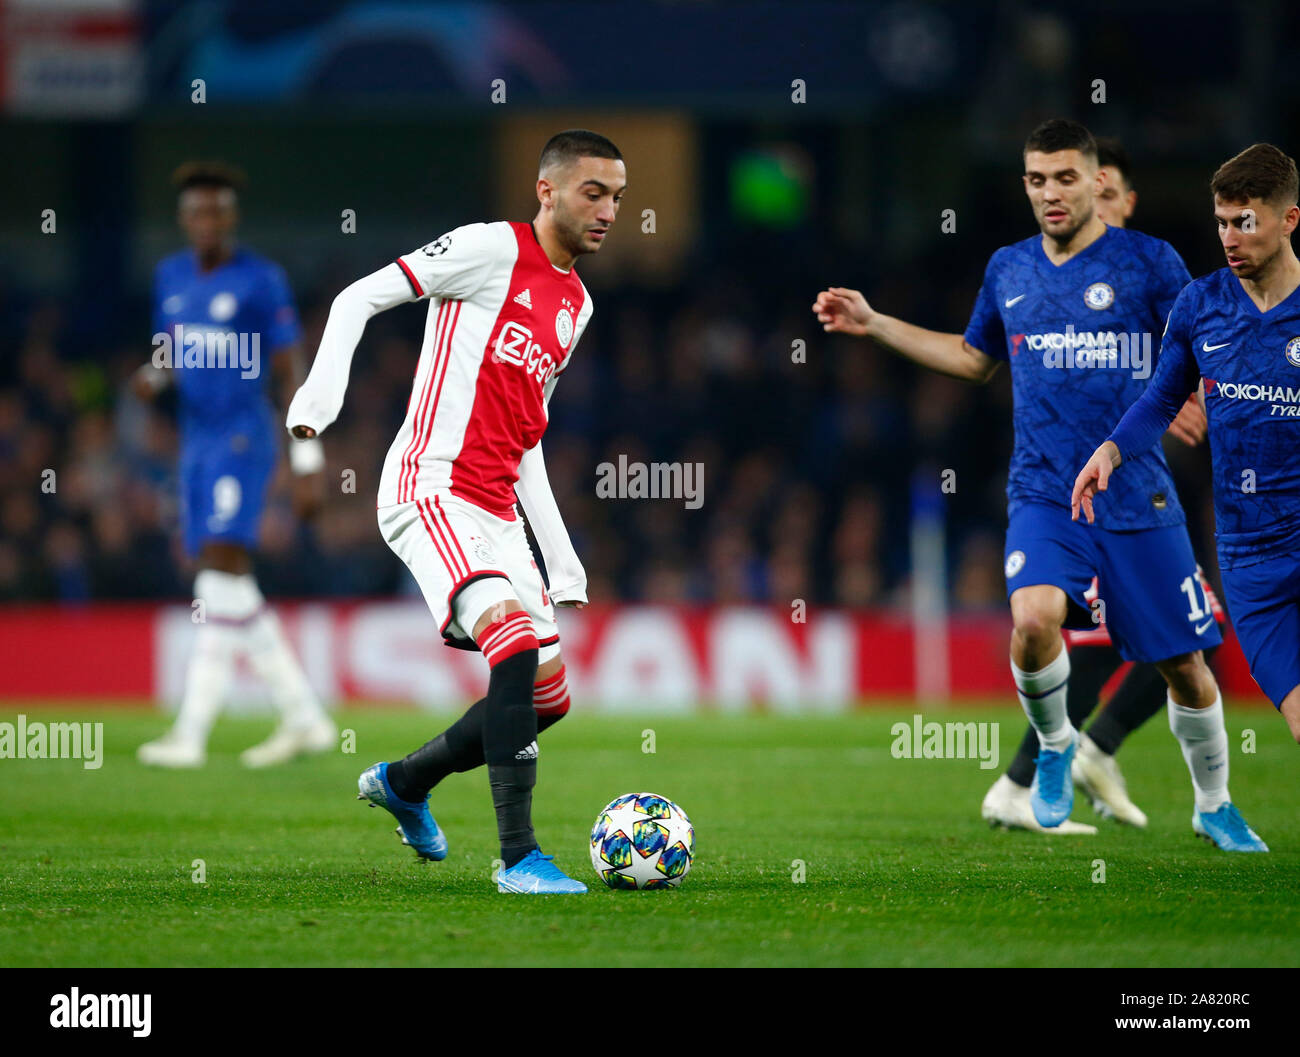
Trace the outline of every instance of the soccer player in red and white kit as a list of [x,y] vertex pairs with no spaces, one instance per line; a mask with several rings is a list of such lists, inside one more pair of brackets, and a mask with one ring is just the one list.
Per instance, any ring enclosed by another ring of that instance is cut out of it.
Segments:
[[[428,298],[430,308],[407,416],[384,461],[377,506],[380,529],[389,545],[410,567],[448,645],[482,651],[490,668],[487,695],[447,730],[399,761],[372,765],[358,779],[360,797],[393,813],[399,834],[424,860],[444,859],[448,845],[426,805],[430,792],[446,775],[487,765],[501,844],[500,892],[584,893],[587,886],[566,876],[538,847],[530,819],[538,756],[537,735],[565,715],[570,705],[553,606],[586,606],[586,578],[550,489],[541,449],[549,398],[592,314],[592,301],[572,265],[580,255],[597,252],[614,223],[627,183],[622,155],[610,140],[591,131],[571,130],[552,136],[541,153],[536,189],[540,207],[533,222],[474,223],[456,229],[347,287],[334,301],[311,372],[290,406],[286,425],[299,440],[314,437],[332,423],[340,410],[353,353],[370,316],[399,304]],[[549,579],[549,594],[532,556],[515,504],[517,496],[543,554]]]

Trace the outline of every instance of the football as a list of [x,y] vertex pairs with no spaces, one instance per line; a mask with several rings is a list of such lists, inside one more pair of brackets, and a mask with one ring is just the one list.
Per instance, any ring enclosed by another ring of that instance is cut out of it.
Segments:
[[605,884],[615,889],[647,889],[673,887],[680,884],[692,866],[694,854],[694,831],[689,818],[676,803],[660,795],[644,792],[619,796],[600,811],[591,834],[590,849],[593,867]]

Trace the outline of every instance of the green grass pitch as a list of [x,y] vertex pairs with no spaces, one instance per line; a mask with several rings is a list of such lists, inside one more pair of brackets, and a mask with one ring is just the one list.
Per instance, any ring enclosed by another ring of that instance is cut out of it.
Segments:
[[[390,816],[354,800],[356,774],[369,763],[403,754],[446,724],[443,716],[358,709],[340,718],[356,735],[355,755],[339,752],[264,772],[242,770],[236,754],[268,733],[270,721],[220,720],[205,770],[191,772],[148,771],[134,762],[134,747],[165,729],[166,717],[146,711],[37,709],[10,704],[0,720],[102,720],[107,748],[102,769],[86,770],[79,761],[0,760],[0,966],[734,965],[1064,965],[1215,966],[1300,964],[1300,920],[1293,911],[1300,880],[1300,820],[1294,801],[1297,750],[1280,719],[1269,709],[1229,708],[1232,790],[1243,813],[1274,850],[1269,855],[1227,855],[1192,837],[1190,784],[1176,743],[1160,715],[1129,741],[1121,755],[1134,799],[1151,817],[1146,833],[1103,822],[1097,837],[1050,837],[990,830],[979,818],[979,803],[996,773],[968,760],[894,759],[889,726],[912,718],[913,707],[873,708],[842,717],[707,714],[693,719],[572,715],[543,739],[535,822],[544,850],[593,889],[588,896],[536,898],[498,894],[491,882],[495,829],[484,772],[454,776],[436,790],[432,806],[452,845],[447,861],[425,865],[397,841]],[[617,794],[645,790],[665,794],[689,812],[697,833],[696,864],[680,890],[614,893],[599,885],[588,862],[587,835],[598,810]],[[999,720],[1002,766],[1008,761],[1023,728],[1016,709],[990,706],[926,712],[926,719]],[[1242,752],[1244,727],[1257,731],[1256,752]],[[1086,802],[1078,801],[1073,818],[1097,822]],[[652,728],[655,753],[641,751]],[[193,880],[201,858],[207,883]]]

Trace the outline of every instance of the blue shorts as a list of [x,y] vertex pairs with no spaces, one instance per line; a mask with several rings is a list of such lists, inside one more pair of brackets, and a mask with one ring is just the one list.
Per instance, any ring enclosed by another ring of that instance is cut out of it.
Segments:
[[252,445],[243,433],[230,437],[213,439],[210,445],[185,453],[181,462],[181,519],[186,553],[193,558],[206,542],[215,541],[241,544],[251,551],[256,548],[267,489],[276,465],[277,453],[263,445]]
[[1244,567],[1221,571],[1229,615],[1256,683],[1276,707],[1300,682],[1300,558],[1293,555],[1270,559]]
[[1152,663],[1222,644],[1222,638],[1197,574],[1197,565],[1184,524],[1133,531],[1109,531],[1071,520],[1069,510],[1038,503],[1024,503],[1010,515],[1004,555],[1008,597],[1022,587],[1048,584],[1064,590],[1069,604],[1066,628],[1094,628],[1098,622],[1085,597],[1094,575],[1098,578],[1098,618],[1104,620],[1116,647],[1124,659]]

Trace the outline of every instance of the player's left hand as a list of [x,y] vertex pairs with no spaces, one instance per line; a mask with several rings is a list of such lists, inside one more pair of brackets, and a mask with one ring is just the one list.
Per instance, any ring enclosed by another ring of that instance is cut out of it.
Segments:
[[589,603],[583,601],[573,600],[565,601],[555,602],[556,607],[583,609],[587,608]]
[[1207,421],[1205,413],[1195,395],[1191,395],[1167,429],[1169,433],[1190,447],[1195,447],[1205,439],[1207,432]]
[[301,520],[308,520],[314,518],[324,506],[326,485],[324,471],[309,474],[293,475],[291,486],[291,503],[294,515]]
[[146,363],[137,368],[131,378],[131,389],[135,396],[142,401],[149,402],[154,400],[167,383],[167,377],[165,373],[151,363]]
[[1095,452],[1076,478],[1071,497],[1072,520],[1077,521],[1081,506],[1089,524],[1094,523],[1093,499],[1098,492],[1107,490],[1109,478],[1113,469],[1119,464],[1120,454],[1116,445],[1107,439]]

